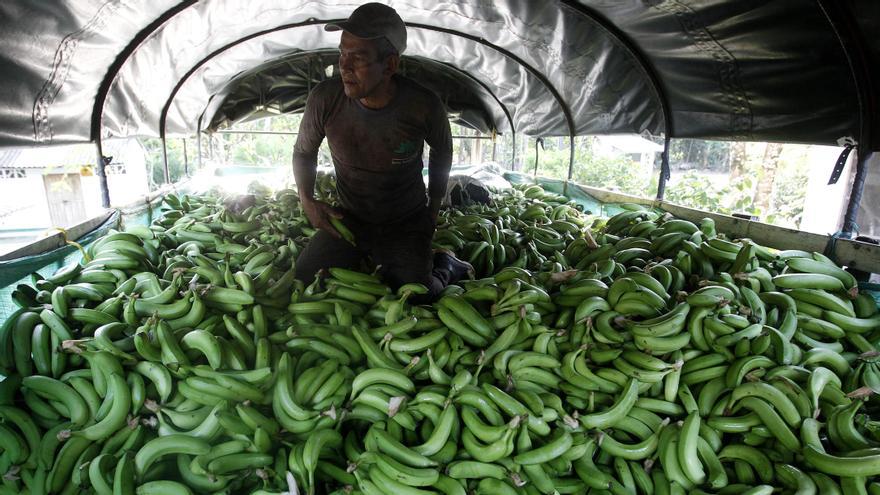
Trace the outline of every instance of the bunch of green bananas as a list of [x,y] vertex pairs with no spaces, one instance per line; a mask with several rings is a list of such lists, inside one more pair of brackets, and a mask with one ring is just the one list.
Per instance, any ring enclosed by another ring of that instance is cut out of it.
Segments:
[[545,192],[539,185],[517,185],[510,189],[493,194],[491,205],[479,204],[443,211],[434,240],[434,246],[449,249],[457,252],[474,266],[478,276],[489,276],[505,266],[516,266],[535,270],[560,271],[569,265],[563,252],[571,244],[595,247],[586,228],[587,220],[582,214],[580,207],[563,196]]
[[316,178],[314,193],[316,197],[329,204],[336,206],[339,204],[335,175],[332,173],[322,172],[318,172]]
[[0,493],[427,493],[544,494],[567,493],[873,493],[880,490],[880,421],[876,421],[880,316],[872,298],[858,293],[854,278],[818,253],[776,250],[719,235],[710,219],[698,225],[631,204],[590,233],[587,219],[564,198],[531,185],[493,193],[492,204],[445,211],[435,242],[472,256],[482,277],[450,286],[432,306],[411,302],[427,289],[411,283],[394,292],[373,275],[333,267],[306,287],[294,279],[293,262],[311,233],[294,191],[286,188],[240,212],[228,211],[222,195],[167,196],[165,215],[150,226],[112,232],[86,248],[88,258],[16,289],[17,310],[0,329],[0,474]]

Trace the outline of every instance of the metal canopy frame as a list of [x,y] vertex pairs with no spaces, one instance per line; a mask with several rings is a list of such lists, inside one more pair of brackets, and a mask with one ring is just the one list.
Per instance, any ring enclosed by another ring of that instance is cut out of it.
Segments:
[[103,147],[100,132],[103,114],[103,108],[113,81],[122,67],[134,51],[160,27],[174,16],[195,4],[199,0],[184,0],[173,8],[168,10],[136,34],[121,52],[117,56],[109,67],[98,88],[90,119],[90,138],[96,145],[96,164],[102,198],[102,207],[110,208],[110,198],[105,165],[103,158]]
[[[856,174],[844,220],[843,234],[850,235],[857,229],[856,216],[867,172],[867,163],[873,149],[880,145],[873,142],[874,112],[878,105],[871,90],[873,86],[867,60],[864,41],[854,32],[855,21],[847,10],[834,0],[815,0],[838,39],[857,89],[860,135]],[[669,174],[669,144],[675,133],[668,98],[658,73],[645,55],[632,40],[605,17],[575,0],[559,0],[560,4],[591,20],[603,29],[629,53],[647,77],[660,103],[665,132],[660,175],[658,183],[657,199],[662,199]],[[102,155],[101,130],[103,110],[109,90],[122,67],[141,44],[172,18],[196,4],[199,0],[184,0],[166,11],[138,33],[115,58],[101,82],[96,96],[91,115],[90,136],[96,144],[98,174],[102,191],[102,203],[109,207],[109,193]],[[550,81],[539,71],[511,52],[484,39],[452,29],[416,23],[407,23],[410,27],[435,31],[466,38],[491,48],[516,62],[541,82],[552,95],[563,112],[569,129],[570,147],[570,159],[567,182],[571,180],[573,172],[575,127],[570,108]],[[245,41],[277,31],[331,22],[312,18],[304,22],[289,24],[251,34],[230,43],[208,55],[187,72],[175,86],[163,107],[160,117],[160,136],[163,142],[163,155],[166,181],[168,177],[165,144],[167,115],[175,96],[189,77],[200,67],[222,52]],[[483,82],[467,74],[491,94],[502,107],[515,137],[515,129],[509,110]]]
[[[162,108],[160,115],[159,124],[160,137],[163,143],[163,162],[165,169],[166,182],[169,180],[166,145],[166,125],[168,112],[177,94],[190,77],[202,67],[216,57],[230,49],[244,42],[277,32],[286,30],[338,22],[345,19],[312,19],[303,22],[286,24],[256,32],[228,43],[208,54],[191,67],[175,85]],[[408,27],[428,30],[465,38],[491,48],[517,63],[540,81],[552,95],[562,110],[569,128],[570,146],[570,158],[569,171],[573,169],[575,126],[574,121],[570,108],[547,77],[515,54],[482,38],[451,29],[415,23],[407,23]],[[483,82],[469,75],[483,87],[494,97],[503,110],[515,134],[515,128],[512,118],[507,108]]]
[[[480,43],[497,51],[506,57],[513,60],[535,77],[548,89],[563,112],[569,129],[570,145],[570,160],[569,169],[573,167],[574,153],[574,148],[575,126],[573,117],[570,108],[549,79],[532,66],[513,53],[507,50],[487,41],[483,38],[471,35],[450,29],[413,23],[407,23],[407,26],[415,27],[459,36]],[[513,162],[515,162],[516,153],[515,138],[515,129],[512,125],[513,145],[514,151]]]
[[91,115],[91,129],[90,134],[92,140],[100,140],[100,131],[103,113],[103,108],[106,102],[106,98],[114,80],[125,63],[141,44],[163,25],[172,18],[198,2],[198,0],[184,0],[173,8],[168,10],[139,32],[116,57],[102,80],[97,93]]
[[[308,60],[328,54],[337,56],[337,49],[320,49],[322,50],[305,51],[282,57],[270,61],[261,69],[239,75],[230,82],[234,84],[236,80],[241,81],[262,71],[272,69],[282,64],[286,65],[291,69],[299,70],[296,65],[290,64],[304,58]],[[430,63],[443,66],[447,70],[455,73],[473,82],[482,88],[493,99],[504,115],[507,122],[513,133],[516,127],[508,107],[486,83],[467,72],[453,65],[417,57],[404,57],[413,60],[426,60]],[[206,105],[205,109],[200,113],[197,127],[201,132],[202,122],[210,105]],[[208,130],[216,130],[213,124],[208,124]],[[218,95],[212,95],[212,99]],[[309,78],[308,83],[312,83]]]
[[840,3],[832,0],[816,0],[819,6],[832,28],[840,44],[846,59],[857,90],[857,102],[859,110],[859,142],[857,148],[856,172],[848,201],[841,232],[843,236],[851,238],[858,229],[857,218],[859,205],[863,192],[867,174],[867,165],[872,155],[872,149],[879,143],[872,143],[877,103],[871,91],[872,83],[866,55],[867,51],[861,38],[853,35],[855,22],[847,11],[840,7]]
[[[662,201],[665,191],[666,182],[669,178],[669,149],[671,137],[674,133],[674,125],[667,95],[657,71],[645,55],[631,39],[608,19],[599,13],[588,8],[575,0],[561,0],[562,4],[572,9],[576,12],[590,19],[603,28],[610,36],[621,44],[647,76],[650,83],[660,104],[664,128],[664,150],[661,155],[662,162],[656,198]],[[573,171],[574,153],[573,146],[567,181],[571,181]]]

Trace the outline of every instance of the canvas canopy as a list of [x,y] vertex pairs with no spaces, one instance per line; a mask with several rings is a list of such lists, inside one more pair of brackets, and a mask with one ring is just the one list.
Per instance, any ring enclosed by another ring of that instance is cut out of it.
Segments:
[[[519,132],[534,136],[634,133],[683,137],[837,144],[846,138],[879,148],[880,139],[871,119],[877,114],[880,74],[880,3],[875,0],[499,0],[389,0],[408,25],[409,45],[404,57],[405,71],[439,92],[457,120],[482,131]],[[0,1],[0,147],[95,141],[99,137],[187,135],[272,111],[297,110],[312,85],[331,74],[339,34],[323,32],[324,23],[345,18],[362,2],[319,0],[32,0]]]

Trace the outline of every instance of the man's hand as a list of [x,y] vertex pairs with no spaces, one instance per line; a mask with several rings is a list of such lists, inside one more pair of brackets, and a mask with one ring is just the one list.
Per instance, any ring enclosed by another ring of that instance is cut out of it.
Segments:
[[310,198],[302,200],[303,209],[306,216],[313,227],[319,229],[326,231],[334,237],[339,239],[343,236],[334,228],[330,221],[330,217],[340,219],[344,216],[340,212],[325,202]]
[[431,199],[428,204],[428,208],[430,217],[435,227],[436,227],[438,220],[440,207],[441,205],[441,200],[437,200]]

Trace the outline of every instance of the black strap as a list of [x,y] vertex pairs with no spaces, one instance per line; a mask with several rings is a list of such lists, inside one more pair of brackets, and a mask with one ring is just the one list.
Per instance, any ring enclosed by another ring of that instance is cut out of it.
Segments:
[[837,183],[844,169],[850,154],[855,147],[852,143],[846,143],[842,151],[835,164],[828,182],[828,185],[832,185]]

